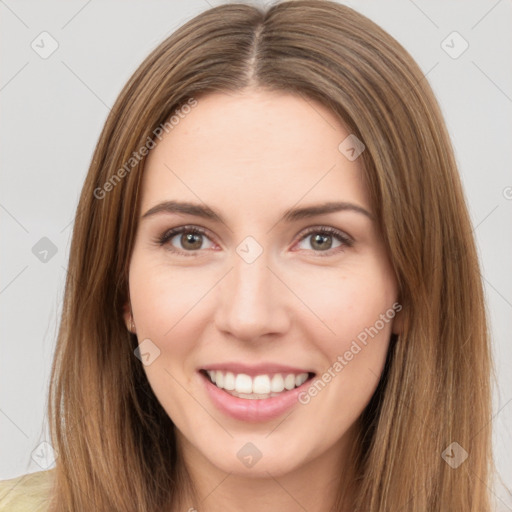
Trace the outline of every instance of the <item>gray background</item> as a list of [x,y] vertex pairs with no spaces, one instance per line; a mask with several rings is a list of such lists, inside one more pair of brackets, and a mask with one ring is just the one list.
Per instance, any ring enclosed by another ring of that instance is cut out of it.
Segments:
[[[48,380],[58,325],[74,210],[96,141],[111,106],[126,81],[151,49],[187,20],[218,2],[200,0],[175,2],[151,0],[28,1],[0,0],[2,61],[0,83],[2,168],[0,194],[1,251],[0,296],[0,480],[39,470],[51,461],[51,450],[39,444],[48,438],[45,414]],[[440,102],[453,141],[478,244],[492,330],[497,374],[493,421],[497,466],[508,487],[512,488],[512,342],[512,282],[510,266],[512,259],[512,175],[510,171],[512,130],[512,6],[510,0],[488,1],[381,1],[344,2],[377,22],[407,48],[423,70]],[[41,52],[52,48],[49,37],[39,35],[46,30],[58,44],[56,52],[44,59],[31,47],[32,43]],[[499,487],[495,491],[504,510],[512,510],[512,497]],[[463,43],[450,35],[455,30],[470,44],[467,50],[455,59]]]

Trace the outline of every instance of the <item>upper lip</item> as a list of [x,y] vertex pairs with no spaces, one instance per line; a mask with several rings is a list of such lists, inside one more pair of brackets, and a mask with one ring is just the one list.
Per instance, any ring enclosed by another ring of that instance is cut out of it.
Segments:
[[275,373],[288,374],[315,373],[312,370],[269,362],[267,363],[249,364],[238,362],[226,362],[222,363],[210,364],[200,368],[203,370],[210,371],[216,370],[227,371],[237,374],[245,374],[250,376],[254,376],[268,374],[277,374]]

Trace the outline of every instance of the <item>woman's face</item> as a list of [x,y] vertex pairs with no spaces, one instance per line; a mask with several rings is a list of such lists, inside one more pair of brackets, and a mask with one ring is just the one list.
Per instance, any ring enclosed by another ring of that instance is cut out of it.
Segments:
[[[257,475],[289,473],[317,460],[341,461],[353,440],[355,422],[373,395],[382,372],[391,332],[398,332],[396,281],[372,212],[364,182],[358,146],[328,109],[317,102],[289,94],[251,90],[236,94],[215,93],[199,98],[197,103],[149,153],[143,180],[139,224],[130,265],[129,284],[133,318],[147,377],[158,400],[174,423],[179,443],[188,460],[230,473]],[[130,327],[130,313],[127,309],[125,320]]]

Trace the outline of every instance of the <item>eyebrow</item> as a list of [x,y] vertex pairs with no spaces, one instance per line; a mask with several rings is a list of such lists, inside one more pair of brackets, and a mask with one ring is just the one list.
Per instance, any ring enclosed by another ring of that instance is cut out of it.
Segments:
[[[324,214],[334,213],[340,211],[350,211],[361,214],[367,217],[371,220],[374,220],[373,215],[368,211],[362,207],[352,203],[346,202],[326,202],[328,203],[297,208],[291,208],[285,211],[280,221],[291,222]],[[191,215],[225,224],[223,217],[217,212],[206,205],[187,202],[171,201],[164,201],[154,206],[144,213],[141,218],[144,219],[162,213],[174,214],[172,213]]]

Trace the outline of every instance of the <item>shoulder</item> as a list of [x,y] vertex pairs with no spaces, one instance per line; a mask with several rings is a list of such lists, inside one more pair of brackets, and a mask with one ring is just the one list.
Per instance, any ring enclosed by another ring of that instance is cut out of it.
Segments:
[[52,489],[54,478],[54,469],[50,470],[30,473],[7,480],[0,480],[0,512],[46,512],[49,504],[49,496]]

